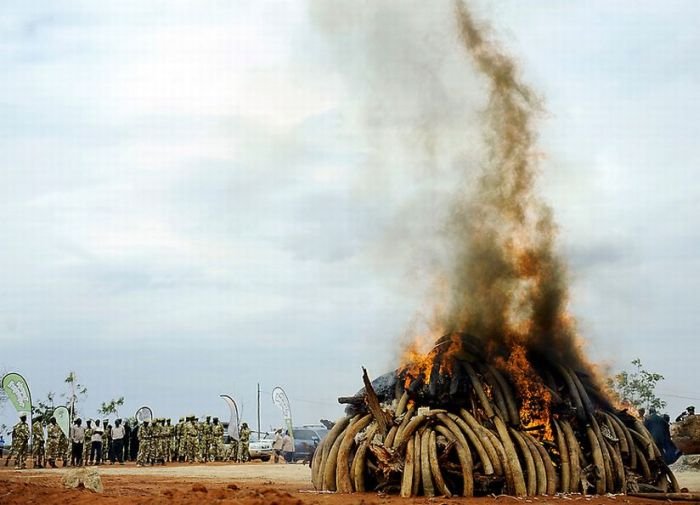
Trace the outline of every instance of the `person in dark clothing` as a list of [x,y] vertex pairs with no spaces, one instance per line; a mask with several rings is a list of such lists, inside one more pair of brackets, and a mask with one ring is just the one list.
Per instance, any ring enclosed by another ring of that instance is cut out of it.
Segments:
[[130,423],[127,419],[124,423],[125,433],[123,446],[123,461],[128,461],[130,458],[130,452],[131,430],[132,432]]
[[682,421],[689,416],[694,416],[695,414],[695,408],[694,406],[690,406],[678,416],[675,421],[677,422],[681,422]]
[[670,416],[667,414],[663,414],[662,418],[666,424],[665,429],[665,436],[664,443],[663,447],[659,447],[662,451],[663,457],[666,464],[673,464],[683,453],[678,449],[674,443],[671,438],[670,429]]
[[654,407],[649,408],[649,415],[644,420],[644,426],[647,428],[659,450],[663,450],[665,443],[668,430],[668,423],[659,415]]
[[130,461],[136,461],[138,454],[139,448],[139,444],[138,435],[139,427],[137,423],[131,430],[130,441],[129,445],[130,453],[129,457]]

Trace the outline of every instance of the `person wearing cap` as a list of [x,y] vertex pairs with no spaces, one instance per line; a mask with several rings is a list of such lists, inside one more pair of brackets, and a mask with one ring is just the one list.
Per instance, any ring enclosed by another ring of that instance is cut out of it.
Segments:
[[197,441],[198,432],[194,416],[189,416],[183,430],[185,441],[185,459],[189,464],[194,463],[197,459],[198,446]]
[[213,417],[212,434],[212,439],[211,460],[215,461],[223,459],[224,441],[224,430],[223,425],[219,423],[218,417]]
[[138,466],[145,466],[150,456],[149,452],[148,441],[150,434],[149,420],[145,419],[142,423],[138,428],[138,452],[136,460]]
[[33,421],[32,426],[32,452],[33,466],[36,468],[44,468],[44,463],[45,446],[44,441],[44,429],[41,416],[37,416]]
[[60,427],[58,425],[55,417],[51,417],[49,423],[47,431],[47,442],[46,446],[47,458],[49,464],[52,468],[56,468],[56,461],[59,455],[59,444],[61,433]]
[[695,414],[695,407],[693,406],[688,406],[685,411],[684,411],[676,418],[676,422],[680,422],[684,420],[686,418],[690,416],[694,416]]
[[27,413],[21,413],[19,422],[13,426],[12,433],[12,449],[11,453],[15,455],[14,469],[22,469],[26,468],[26,462],[28,447],[28,443],[30,436],[29,426],[27,424]]
[[242,422],[239,434],[238,462],[245,462],[249,461],[250,457],[249,450],[249,443],[251,431],[246,422]]

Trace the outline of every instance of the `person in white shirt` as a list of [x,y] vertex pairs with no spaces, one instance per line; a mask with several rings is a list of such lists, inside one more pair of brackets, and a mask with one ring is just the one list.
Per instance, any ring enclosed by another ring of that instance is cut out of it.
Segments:
[[287,463],[292,463],[294,459],[294,450],[295,452],[294,442],[287,429],[284,435],[282,442],[282,454],[284,458]]
[[83,445],[85,442],[85,428],[81,426],[83,421],[78,417],[74,422],[70,432],[71,444],[71,465],[75,467],[82,466],[83,450]]
[[124,447],[123,447],[125,432],[125,428],[122,424],[120,419],[116,419],[115,424],[111,431],[112,445],[112,458],[111,465],[116,461],[123,465],[124,464],[123,459]]
[[104,430],[101,425],[99,420],[95,420],[94,423],[91,440],[91,445],[90,460],[94,462],[95,465],[100,465],[102,462],[102,437]]

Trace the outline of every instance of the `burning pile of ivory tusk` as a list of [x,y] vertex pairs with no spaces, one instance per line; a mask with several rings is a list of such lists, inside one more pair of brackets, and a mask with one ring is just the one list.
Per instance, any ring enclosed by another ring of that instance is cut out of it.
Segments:
[[312,480],[316,489],[347,493],[379,490],[404,496],[474,496],[492,494],[507,494],[515,496],[552,495],[556,493],[588,493],[679,492],[679,486],[648,431],[637,417],[616,408],[587,376],[563,365],[547,362],[538,368],[545,388],[551,394],[550,409],[538,424],[522,422],[524,399],[510,376],[492,364],[466,357],[452,357],[448,373],[444,367],[434,367],[428,379],[412,378],[401,370],[380,377],[371,383],[365,370],[365,388],[353,397],[338,398],[348,405],[345,416],[338,420],[316,450],[312,464]]

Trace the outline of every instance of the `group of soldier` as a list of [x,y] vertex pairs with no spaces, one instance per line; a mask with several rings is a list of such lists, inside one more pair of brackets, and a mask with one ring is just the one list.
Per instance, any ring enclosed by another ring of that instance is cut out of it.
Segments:
[[[249,440],[251,431],[245,422],[239,427],[239,440],[231,439],[229,447],[224,446],[224,427],[217,417],[208,416],[200,423],[195,416],[186,416],[173,425],[170,419],[160,418],[145,420],[141,424],[125,422],[126,436],[118,444],[112,440],[112,435],[122,422],[119,418],[113,427],[108,420],[88,420],[83,427],[80,419],[75,420],[67,437],[59,426],[55,418],[47,418],[37,417],[33,419],[31,431],[32,439],[31,454],[34,468],[55,467],[60,458],[63,466],[97,464],[108,461],[112,463],[135,459],[138,466],[161,464],[172,462],[205,463],[216,461],[245,462],[249,460]],[[13,456],[16,470],[25,468],[29,449],[30,432],[26,415],[21,415],[19,422],[12,428],[12,444],[4,466],[8,466]]]
[[207,416],[204,421],[198,422],[195,416],[188,416],[180,419],[177,424],[171,425],[171,419],[157,418],[150,421],[145,421],[139,426],[137,435],[139,446],[137,458],[137,465],[142,466],[149,464],[164,464],[170,462],[206,463],[216,461],[228,461],[245,462],[249,460],[249,440],[251,432],[246,423],[242,423],[239,432],[239,441],[232,440],[229,448],[225,450],[224,441],[224,428],[217,417]]

